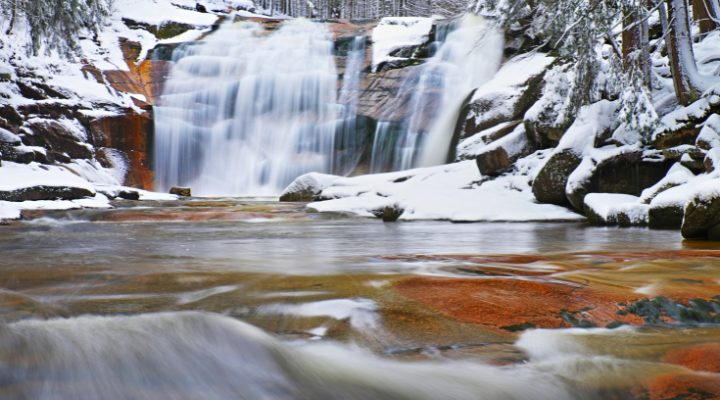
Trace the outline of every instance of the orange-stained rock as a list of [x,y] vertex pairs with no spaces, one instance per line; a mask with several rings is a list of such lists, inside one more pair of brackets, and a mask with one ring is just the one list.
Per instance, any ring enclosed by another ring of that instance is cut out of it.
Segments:
[[720,343],[706,343],[706,344],[684,347],[672,350],[663,357],[662,361],[667,363],[684,366],[695,371],[704,372],[720,373]]
[[573,326],[564,318],[563,313],[577,319],[579,323],[585,319],[599,326],[604,326],[614,320],[632,324],[641,324],[642,320],[638,317],[630,315],[620,316],[614,313],[618,308],[617,302],[633,302],[640,297],[633,293],[613,293],[596,290],[578,284],[509,278],[477,279],[466,279],[423,277],[414,277],[397,283],[394,288],[402,294],[433,308],[443,311],[462,321],[482,324],[494,329],[532,323],[538,328],[556,328]]
[[716,374],[703,375],[697,374],[684,374],[680,375],[662,375],[647,386],[647,398],[650,400],[715,400],[720,399],[720,375]]

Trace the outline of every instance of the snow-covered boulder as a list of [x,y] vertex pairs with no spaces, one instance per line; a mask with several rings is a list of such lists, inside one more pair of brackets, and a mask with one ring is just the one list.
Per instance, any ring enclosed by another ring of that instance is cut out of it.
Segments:
[[399,62],[404,66],[402,62],[407,60],[412,54],[416,48],[428,42],[433,26],[433,18],[401,17],[386,17],[381,20],[379,24],[375,27],[372,34],[373,50],[373,62],[372,60],[373,71],[378,71],[383,70],[382,64],[391,64]]
[[32,200],[77,199],[85,197],[94,197],[96,192],[92,184],[64,168],[56,166],[46,166],[34,163],[27,166],[11,162],[6,162],[0,168],[0,200],[18,202]]
[[654,185],[664,177],[674,162],[665,160],[658,154],[648,153],[631,146],[620,148],[613,148],[606,149],[606,156],[596,158],[586,157],[577,169],[570,175],[566,189],[566,196],[573,206],[579,209],[584,209],[584,197],[589,193],[615,193],[639,196],[643,190]]
[[479,171],[484,175],[494,175],[501,172],[521,158],[532,154],[536,149],[535,144],[527,139],[524,125],[518,125],[510,134],[496,141],[482,149],[477,156],[476,161]]
[[618,225],[622,226],[643,225],[647,225],[649,205],[639,202],[639,197],[623,194],[599,193],[591,193],[584,197],[585,214],[590,222],[597,225]]
[[720,148],[720,115],[716,114],[712,114],[705,122],[697,138],[695,143],[698,148],[705,150],[709,150],[712,148]]
[[699,238],[708,237],[708,231],[720,224],[720,179],[713,179],[701,183],[697,185],[692,193],[688,202],[685,207],[683,223],[682,222],[681,232],[684,238]]
[[339,178],[338,176],[318,173],[308,173],[296,178],[283,192],[280,197],[280,201],[291,202],[309,202],[317,200],[321,192],[332,185],[333,181]]
[[703,97],[686,107],[680,108],[666,115],[661,119],[661,123],[655,130],[652,135],[653,146],[658,149],[673,147],[684,144],[694,144],[699,136],[703,123],[710,119],[710,117],[720,111],[720,95],[716,94],[713,90],[709,90]]

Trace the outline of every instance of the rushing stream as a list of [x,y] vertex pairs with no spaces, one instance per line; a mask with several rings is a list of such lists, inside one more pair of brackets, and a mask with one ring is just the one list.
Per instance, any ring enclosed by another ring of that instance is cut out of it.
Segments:
[[[116,202],[117,209],[26,213],[23,220],[0,227],[0,398],[33,399],[671,399],[688,386],[699,400],[717,398],[717,373],[711,373],[720,352],[720,325],[698,322],[647,324],[631,315],[623,317],[613,312],[646,294],[676,299],[709,298],[718,294],[719,252],[708,242],[682,242],[677,231],[595,228],[574,223],[454,224],[443,222],[384,224],[380,221],[303,212],[303,204],[273,202],[269,199],[222,199],[160,202]],[[639,326],[610,329],[602,327],[616,318]],[[699,365],[692,362],[692,350],[702,355]]]

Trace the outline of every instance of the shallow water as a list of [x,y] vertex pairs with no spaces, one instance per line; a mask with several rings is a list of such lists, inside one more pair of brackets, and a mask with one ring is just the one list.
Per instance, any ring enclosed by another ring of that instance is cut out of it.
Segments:
[[[232,198],[152,202],[117,202],[116,209],[26,213],[23,220],[0,227],[0,392],[3,398],[132,399],[144,398],[277,399],[438,399],[678,398],[686,393],[701,399],[720,395],[720,324],[711,319],[674,321],[666,315],[650,323],[641,315],[616,313],[645,298],[659,297],[693,308],[689,301],[720,296],[720,263],[714,243],[682,240],[677,231],[588,227],[578,223],[502,223],[456,224],[445,222],[388,223],[339,215],[306,214],[303,204],[277,203],[269,199]],[[602,328],[614,321],[630,324],[616,329]]]

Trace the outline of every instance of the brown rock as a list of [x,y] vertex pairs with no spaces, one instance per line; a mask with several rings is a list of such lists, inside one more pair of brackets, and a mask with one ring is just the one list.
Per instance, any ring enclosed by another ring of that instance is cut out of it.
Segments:
[[191,188],[187,187],[172,187],[170,190],[170,194],[174,194],[180,196],[191,196]]
[[502,172],[519,159],[533,153],[536,149],[535,145],[527,139],[523,128],[520,124],[512,133],[497,141],[483,149],[478,155],[476,161],[478,168],[483,175],[495,175]]

